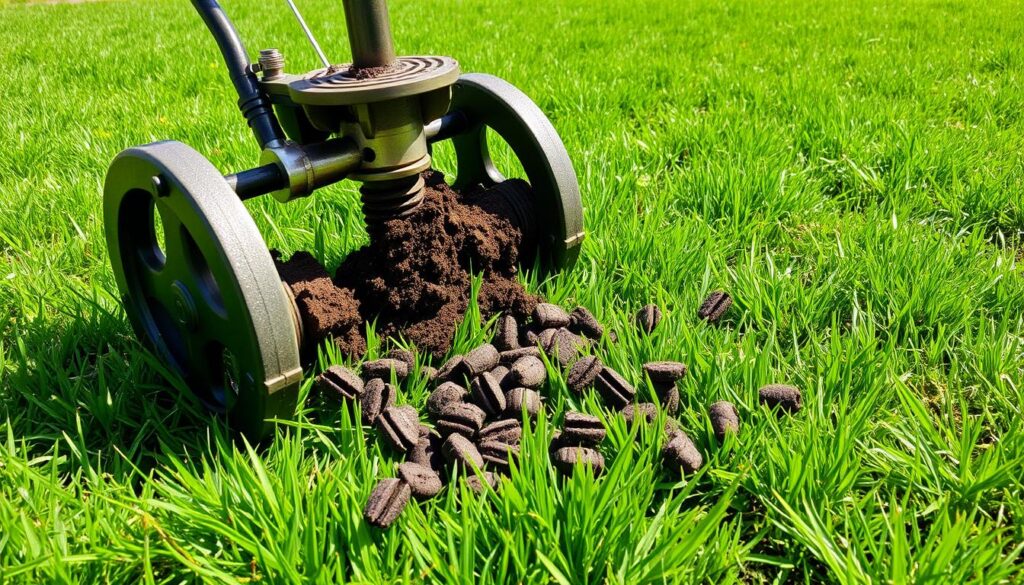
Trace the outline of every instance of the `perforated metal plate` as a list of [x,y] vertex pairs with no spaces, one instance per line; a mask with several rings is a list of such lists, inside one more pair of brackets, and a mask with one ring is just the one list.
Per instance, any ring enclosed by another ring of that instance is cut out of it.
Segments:
[[289,92],[293,101],[298,104],[323,106],[364,104],[421,94],[448,86],[455,82],[460,72],[458,62],[449,57],[423,56],[407,56],[399,58],[394,65],[371,76],[344,64],[331,72],[325,69],[318,70],[289,83]]
[[267,419],[292,417],[294,413],[301,370],[292,310],[265,243],[244,206],[222,176],[201,154],[179,142],[161,142],[126,150],[117,156],[107,174],[104,196],[104,216],[107,243],[116,280],[127,315],[140,339],[178,373],[208,408],[226,413],[230,426],[251,439],[260,439],[274,429]]

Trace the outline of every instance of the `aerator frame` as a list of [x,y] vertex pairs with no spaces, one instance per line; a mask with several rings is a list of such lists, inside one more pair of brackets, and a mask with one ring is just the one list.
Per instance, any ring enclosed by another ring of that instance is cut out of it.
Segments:
[[252,439],[271,432],[274,420],[293,416],[302,369],[300,362],[301,324],[287,286],[282,283],[269,252],[242,201],[268,194],[285,203],[347,178],[359,181],[364,216],[370,224],[413,213],[422,198],[422,172],[431,167],[431,145],[449,138],[454,144],[457,166],[453,186],[465,192],[505,181],[491,160],[487,145],[488,128],[506,141],[522,165],[530,191],[507,189],[513,224],[536,231],[526,261],[539,256],[542,271],[566,270],[575,262],[583,236],[581,199],[573,166],[554,128],[538,107],[521,91],[494,76],[461,73],[452,57],[395,56],[385,0],[343,0],[353,61],[300,74],[287,74],[283,55],[275,49],[262,50],[257,63],[252,63],[232,23],[216,0],[191,0],[217,43],[238,96],[238,105],[260,149],[258,166],[225,176],[200,154],[179,142],[160,142],[125,150],[112,162],[104,188],[104,219],[112,265],[124,306],[138,336],[212,409],[225,412],[231,426]]

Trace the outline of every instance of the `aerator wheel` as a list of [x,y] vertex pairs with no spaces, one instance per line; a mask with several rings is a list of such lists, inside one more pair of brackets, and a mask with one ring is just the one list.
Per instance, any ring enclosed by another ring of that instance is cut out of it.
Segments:
[[479,186],[487,187],[506,180],[493,164],[487,146],[487,129],[496,132],[511,148],[522,165],[532,189],[539,230],[539,250],[543,269],[550,272],[570,269],[577,259],[584,235],[582,205],[577,179],[567,152],[555,129],[539,107],[522,92],[502,79],[484,74],[465,74],[453,85],[453,99],[450,111],[464,115],[465,130],[452,137],[456,153],[457,175],[453,185],[459,190]]
[[161,142],[125,150],[114,160],[105,180],[104,215],[107,243],[117,284],[127,313],[138,337],[179,374],[208,408],[226,413],[231,428],[256,441],[274,429],[267,419],[292,417],[302,371],[292,308],[265,243],[243,204],[221,175],[201,154],[179,142]]

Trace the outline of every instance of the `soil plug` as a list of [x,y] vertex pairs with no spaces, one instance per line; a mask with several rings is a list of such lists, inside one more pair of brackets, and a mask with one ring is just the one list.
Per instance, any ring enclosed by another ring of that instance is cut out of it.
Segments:
[[600,340],[604,332],[604,328],[589,310],[581,306],[574,309],[570,315],[570,320],[568,328],[573,332],[593,340]]
[[538,303],[533,313],[533,321],[536,326],[542,329],[567,327],[570,322],[570,316],[563,308],[557,305],[549,303]]
[[409,485],[412,496],[419,498],[430,498],[439,493],[443,486],[439,475],[432,468],[416,463],[407,461],[399,465],[397,472],[398,477],[407,484]]
[[394,386],[379,378],[375,378],[366,383],[360,402],[362,414],[363,422],[368,425],[373,425],[381,413],[388,408],[394,406],[397,392]]
[[714,323],[720,320],[732,305],[733,301],[730,295],[723,291],[713,291],[705,300],[698,311],[698,316],[710,323]]
[[427,400],[426,405],[428,412],[435,417],[441,415],[445,407],[449,404],[463,402],[468,394],[467,390],[460,385],[454,382],[445,382],[437,387],[430,395]]
[[594,473],[598,475],[603,472],[605,465],[605,461],[603,455],[598,451],[592,448],[577,446],[568,446],[557,449],[552,458],[556,469],[564,475],[568,476],[572,474],[578,462],[592,469]]
[[385,409],[377,418],[376,425],[381,434],[395,450],[403,453],[414,448],[419,440],[419,431],[420,425],[417,411],[410,404],[397,407],[393,406]]
[[685,474],[692,473],[698,470],[703,464],[703,457],[690,438],[682,431],[675,431],[663,447],[662,453],[665,464],[671,468],[680,470]]
[[647,304],[636,314],[636,320],[638,327],[642,333],[649,334],[653,332],[660,322],[662,318],[662,313],[659,307],[653,304]]
[[607,366],[604,366],[599,373],[595,381],[595,387],[610,407],[617,409],[622,409],[635,399],[636,392],[635,388],[626,381],[619,373]]
[[709,416],[714,433],[716,438],[720,443],[724,440],[726,433],[738,433],[740,424],[738,412],[732,403],[725,401],[719,401],[712,404],[709,409]]
[[347,401],[358,400],[364,389],[364,384],[361,378],[351,370],[339,365],[333,365],[319,375],[316,380],[316,385],[322,395]]
[[795,413],[802,409],[802,396],[800,390],[794,386],[781,384],[771,384],[761,387],[758,392],[760,403],[773,409],[778,407],[780,412]]
[[604,366],[596,356],[584,356],[575,362],[568,374],[566,380],[567,387],[572,391],[577,394],[581,393],[593,384]]
[[383,529],[389,527],[400,515],[409,501],[411,490],[408,484],[397,478],[388,478],[380,481],[371,493],[364,511],[364,517],[369,524]]
[[558,440],[562,446],[585,445],[595,446],[601,443],[606,437],[606,430],[599,417],[571,411],[565,414],[562,431],[559,435]]
[[458,433],[471,438],[477,435],[486,419],[486,413],[479,407],[474,404],[460,402],[456,403],[450,403],[442,409],[441,414],[436,423],[437,428],[442,435]]

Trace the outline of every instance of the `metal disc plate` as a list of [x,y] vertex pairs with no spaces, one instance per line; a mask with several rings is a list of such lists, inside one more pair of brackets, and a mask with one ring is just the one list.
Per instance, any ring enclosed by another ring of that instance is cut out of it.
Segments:
[[266,419],[291,417],[294,413],[301,372],[297,339],[290,306],[265,243],[244,206],[222,176],[201,154],[179,142],[161,142],[126,150],[117,156],[107,174],[104,195],[104,217],[107,243],[113,270],[125,309],[139,338],[156,352],[211,409],[226,412],[231,427],[252,439],[260,439],[274,428]]
[[520,90],[502,79],[487,74],[468,74],[460,77],[453,87],[453,97],[450,111],[465,117],[465,130],[452,137],[457,157],[457,175],[453,185],[459,190],[479,185],[490,186],[505,179],[493,164],[488,150],[486,133],[489,128],[505,140],[521,163],[532,188],[540,233],[539,241],[542,265],[548,271],[568,270],[575,264],[584,236],[582,203],[577,178],[567,151],[552,124],[536,104]]
[[352,69],[349,64],[342,65],[333,72],[323,69],[312,72],[306,76],[289,84],[289,93],[296,104],[323,106],[365,104],[421,94],[452,85],[458,77],[460,70],[457,61],[449,57],[425,56],[406,56],[399,58],[393,66],[372,76],[360,76],[360,70]]

